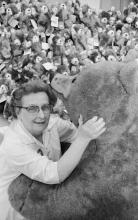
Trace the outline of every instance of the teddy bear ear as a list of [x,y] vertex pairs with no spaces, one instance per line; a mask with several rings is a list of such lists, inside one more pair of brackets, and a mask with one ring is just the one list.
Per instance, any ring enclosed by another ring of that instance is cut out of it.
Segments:
[[64,98],[68,98],[69,94],[70,94],[73,81],[76,79],[76,75],[72,76],[65,75],[63,74],[59,74],[59,73],[55,75],[51,82],[51,87],[56,91],[64,96]]

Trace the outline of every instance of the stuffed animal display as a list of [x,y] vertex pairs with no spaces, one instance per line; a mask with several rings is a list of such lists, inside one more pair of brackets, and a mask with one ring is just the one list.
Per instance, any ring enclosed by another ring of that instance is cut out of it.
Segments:
[[82,115],[84,122],[94,116],[103,117],[106,123],[107,129],[97,140],[91,141],[84,154],[78,166],[72,173],[63,183],[56,185],[49,185],[34,181],[23,175],[19,176],[16,180],[13,181],[9,188],[9,196],[12,206],[27,219],[32,220],[123,220],[138,220],[138,134],[138,70],[138,60],[133,61],[124,63],[120,62],[102,61],[83,68],[77,77],[58,74],[51,80],[51,85],[63,101],[72,121],[77,126],[79,116]]
[[[91,7],[87,4],[81,5],[81,1],[77,0],[62,1],[42,0],[27,0],[23,1],[19,0],[9,0],[5,1],[0,1],[0,75],[5,78],[5,73],[9,73],[14,84],[21,84],[35,78],[40,78],[49,83],[48,78],[56,74],[62,64],[68,75],[74,75],[79,73],[82,67],[87,65],[89,63],[96,63],[102,60],[123,61],[124,57],[130,49],[134,49],[137,42],[138,18],[138,6],[137,2],[130,2],[126,8],[121,12],[112,7],[107,11],[103,10],[99,11]],[[66,62],[64,63],[65,58]]]

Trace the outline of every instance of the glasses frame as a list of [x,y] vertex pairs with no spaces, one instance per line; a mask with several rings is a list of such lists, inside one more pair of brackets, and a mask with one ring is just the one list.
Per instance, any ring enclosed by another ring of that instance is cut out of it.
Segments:
[[[48,104],[46,105],[49,106],[49,109],[45,110],[42,109],[42,106],[40,107],[37,105],[24,106],[20,106],[16,105],[17,108],[25,109],[28,113],[33,114],[38,114],[40,112],[40,108],[44,113],[50,113],[52,109],[52,105]],[[38,107],[35,109],[37,109],[34,113],[32,110],[32,113],[29,109],[30,107],[34,107],[32,106]],[[44,106],[44,105],[43,104],[43,106]]]

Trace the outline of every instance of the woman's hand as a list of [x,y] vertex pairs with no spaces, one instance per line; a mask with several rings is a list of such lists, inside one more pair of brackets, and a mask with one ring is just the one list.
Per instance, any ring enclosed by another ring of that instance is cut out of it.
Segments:
[[96,116],[91,119],[90,119],[85,123],[83,125],[83,122],[82,115],[80,115],[79,121],[78,136],[81,138],[88,139],[88,141],[98,138],[106,129],[105,127],[105,123],[103,119],[104,118],[99,118]]

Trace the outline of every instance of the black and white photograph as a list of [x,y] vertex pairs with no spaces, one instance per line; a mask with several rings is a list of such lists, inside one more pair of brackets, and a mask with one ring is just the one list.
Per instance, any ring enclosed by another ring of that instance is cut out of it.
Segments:
[[4,0],[0,4],[0,220],[138,220],[138,0],[132,0]]

